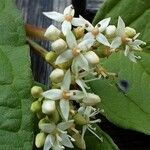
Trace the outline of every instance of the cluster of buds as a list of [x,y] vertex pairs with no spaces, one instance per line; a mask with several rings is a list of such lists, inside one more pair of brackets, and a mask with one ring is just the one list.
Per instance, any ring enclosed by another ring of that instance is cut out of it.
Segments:
[[109,25],[111,18],[102,19],[95,27],[81,16],[78,18],[74,18],[75,11],[72,5],[71,6],[66,7],[63,14],[56,12],[44,12],[44,15],[53,20],[60,22],[62,26],[61,30],[52,25],[46,30],[45,35],[52,43],[51,45],[52,51],[45,56],[45,60],[48,62],[53,63],[54,69],[50,74],[51,90],[43,91],[41,87],[34,86],[31,90],[32,95],[36,99],[31,106],[31,110],[36,113],[39,119],[40,119],[39,124],[40,133],[36,137],[35,143],[38,148],[43,147],[44,150],[50,150],[48,149],[59,150],[63,149],[66,147],[73,148],[75,144],[79,149],[86,149],[86,145],[84,139],[84,135],[87,130],[96,136],[101,142],[103,137],[99,137],[96,133],[95,129],[93,125],[101,120],[94,117],[99,113],[104,111],[96,108],[96,105],[101,102],[101,98],[97,95],[93,93],[89,93],[89,89],[87,82],[98,80],[102,77],[107,77],[115,74],[106,71],[100,64],[100,58],[95,49],[103,47],[105,52],[107,49],[107,57],[112,53],[123,49],[124,53],[131,61],[136,62],[139,57],[134,54],[134,51],[141,51],[140,45],[145,44],[143,41],[136,39],[140,35],[133,28],[127,27],[120,16],[118,19],[118,23],[117,27],[113,25]]

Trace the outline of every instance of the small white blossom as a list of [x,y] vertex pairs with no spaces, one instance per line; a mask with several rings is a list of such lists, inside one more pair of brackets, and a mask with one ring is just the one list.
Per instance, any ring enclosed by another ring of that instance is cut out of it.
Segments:
[[89,69],[89,64],[87,60],[84,55],[85,55],[88,50],[90,49],[94,42],[94,40],[92,39],[88,39],[84,40],[79,43],[78,44],[74,35],[71,31],[68,30],[67,32],[66,39],[67,43],[69,47],[70,48],[58,56],[55,63],[56,65],[59,64],[63,63],[72,59],[73,59],[72,66],[73,70],[77,70],[75,71],[78,72],[78,67],[82,68],[84,70],[88,71]]
[[77,101],[83,98],[84,97],[84,93],[82,91],[76,90],[70,90],[71,78],[70,70],[68,70],[65,75],[64,78],[63,83],[62,81],[61,89],[52,89],[47,91],[42,94],[45,98],[55,101],[56,100],[60,100],[59,105],[60,103],[60,108],[63,116],[66,121],[68,120],[70,107],[69,100],[73,100]]
[[67,45],[65,41],[62,39],[58,39],[51,44],[52,50],[56,52],[58,54],[62,53],[63,52],[67,49]]
[[98,23],[95,27],[88,21],[86,20],[81,16],[80,17],[82,20],[83,18],[84,24],[85,29],[89,32],[86,34],[85,33],[84,39],[94,39],[96,42],[96,40],[100,43],[101,43],[106,46],[110,46],[110,44],[107,39],[102,33],[103,32],[104,32],[109,24],[110,20],[110,18],[108,18],[104,19],[99,22]]
[[85,125],[83,125],[82,132],[82,137],[83,139],[86,131],[87,130],[88,130],[100,140],[102,141],[102,137],[101,139],[94,131],[97,129],[95,128],[94,127],[93,129],[92,124],[94,124],[102,121],[100,119],[92,120],[90,119],[92,118],[96,117],[94,116],[96,115],[101,111],[97,110],[94,108],[90,106],[86,106],[88,107],[80,107],[78,111],[80,114],[84,116],[87,121],[87,124]]
[[44,35],[46,37],[51,41],[56,41],[54,40],[58,39],[59,35],[60,37],[61,31],[53,25],[50,25],[47,29]]
[[42,106],[42,112],[45,114],[50,115],[51,114],[56,110],[55,101],[44,100]]
[[65,72],[64,74],[64,71],[61,69],[57,68],[53,70],[50,75],[50,78],[52,82],[59,83],[63,80]]
[[116,26],[112,25],[109,25],[106,29],[106,35],[110,36],[114,36],[116,32]]
[[[140,56],[135,56],[134,54],[134,50],[142,51],[140,50],[142,50],[140,46],[141,45],[145,45],[146,43],[142,41],[137,39],[137,38],[139,35],[139,33],[138,33],[132,38],[128,37],[125,32],[126,31],[125,24],[121,17],[119,17],[118,20],[117,30],[116,31],[118,40],[119,38],[121,39],[117,41],[119,42],[115,44],[119,44],[118,45],[124,44],[125,45],[125,49],[124,53],[126,57],[127,56],[131,61],[136,62],[137,59],[140,59]],[[136,31],[131,31],[134,32]],[[131,33],[134,34],[136,33]]]
[[83,24],[83,23],[82,19],[78,18],[76,18],[74,17],[75,11],[72,5],[69,6],[64,9],[64,10],[63,14],[53,11],[51,12],[44,12],[43,14],[49,18],[59,22],[62,23],[62,31],[65,36],[67,31],[67,30],[71,30],[71,27],[72,25],[77,26],[82,26]]
[[65,146],[71,148],[73,148],[74,147],[71,141],[75,141],[74,140],[70,135],[68,135],[66,130],[70,128],[73,124],[74,121],[72,120],[66,122],[62,122],[56,125],[55,123],[46,123],[40,124],[39,129],[40,127],[41,131],[48,134],[45,140],[44,146],[43,150],[48,150],[52,148],[52,149],[56,149],[56,148],[60,150],[65,148],[63,147]]

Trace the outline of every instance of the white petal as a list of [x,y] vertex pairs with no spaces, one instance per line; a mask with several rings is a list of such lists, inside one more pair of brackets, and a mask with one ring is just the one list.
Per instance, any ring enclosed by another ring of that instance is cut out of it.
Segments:
[[84,98],[85,94],[81,91],[77,90],[71,90],[70,89],[71,95],[70,99],[73,100],[79,100],[83,98]]
[[69,69],[65,74],[62,84],[61,89],[64,90],[68,91],[70,89],[71,79],[71,74]]
[[83,41],[79,43],[77,47],[81,50],[86,51],[90,49],[94,43],[95,40],[93,39],[85,39],[87,40],[83,40]]
[[42,123],[44,124],[40,124],[39,127],[42,131],[46,133],[50,133],[54,131],[56,127],[57,126],[53,123]]
[[69,47],[71,49],[75,48],[77,46],[77,42],[75,37],[73,33],[71,32],[73,31],[68,30],[66,34],[66,40]]
[[84,40],[88,39],[93,40],[95,39],[94,35],[90,32],[89,32],[87,33],[86,33],[83,39]]
[[72,62],[72,64],[71,69],[73,73],[77,76],[79,71],[79,69],[78,65],[74,59]]
[[73,5],[68,5],[70,6],[67,6],[64,10],[63,14],[65,15],[69,15],[74,16],[75,12],[74,7],[73,9]]
[[84,114],[88,117],[89,117],[92,111],[92,107],[91,106],[87,106],[84,112]]
[[96,26],[97,28],[99,24],[100,25],[99,30],[101,32],[103,32],[107,27],[108,26],[111,19],[112,18],[108,18],[101,20]]
[[82,26],[82,28],[85,24],[86,23],[82,20],[84,19],[78,18],[73,18],[71,22],[73,24],[71,25],[78,26]]
[[116,31],[117,35],[121,36],[124,35],[125,29],[125,24],[121,17],[119,17],[118,20],[117,30]]
[[82,80],[77,79],[79,80],[76,80],[76,82],[78,85],[82,90],[86,95],[87,93],[85,89],[84,84],[80,81]]
[[77,62],[78,66],[87,71],[89,70],[89,66],[88,62],[85,57],[81,54],[75,58],[76,60],[76,64]]
[[69,30],[71,30],[71,23],[70,22],[65,20],[62,24],[62,31],[65,36],[67,32]]
[[72,50],[68,50],[64,52],[58,56],[55,62],[56,65],[59,64],[66,62],[72,59],[73,57]]
[[133,47],[134,46],[145,45],[146,43],[141,40],[136,40],[132,42]]
[[60,136],[62,139],[61,143],[65,146],[70,148],[74,148],[74,147],[69,138],[67,134],[61,134]]
[[43,14],[49,18],[59,22],[63,22],[64,20],[65,19],[63,14],[53,11],[51,12],[43,12]]
[[85,124],[82,129],[82,139],[84,139],[84,137],[87,127]]
[[125,56],[128,56],[129,52],[129,47],[130,46],[126,45],[124,53]]
[[68,120],[70,107],[69,105],[69,101],[67,100],[62,100],[64,99],[60,100],[60,108],[63,116],[66,122]]
[[42,96],[48,99],[53,100],[59,100],[62,96],[62,90],[58,89],[53,89],[46,91],[42,93]]
[[132,62],[137,63],[137,61],[138,57],[134,55],[134,52],[130,52],[128,56],[128,57]]
[[84,26],[83,27],[88,31],[92,31],[94,28],[92,24],[88,21],[85,19],[80,15],[79,18],[80,18],[84,21],[81,22],[84,22]]
[[51,135],[47,135],[47,137],[46,137],[44,145],[43,150],[49,150],[53,145],[53,140]]
[[74,121],[75,120],[70,120],[68,121],[59,123],[57,126],[57,128],[58,128],[63,131],[67,130],[69,128],[73,125]]
[[109,47],[110,45],[110,44],[107,39],[104,35],[100,33],[100,35],[99,33],[96,37],[97,41],[103,44],[104,45]]
[[111,44],[111,48],[115,49],[119,47],[120,46],[122,42],[120,37],[116,37],[112,42]]

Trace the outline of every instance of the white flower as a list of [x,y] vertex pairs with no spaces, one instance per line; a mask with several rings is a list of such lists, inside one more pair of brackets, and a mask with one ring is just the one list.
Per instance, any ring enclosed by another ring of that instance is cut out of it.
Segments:
[[96,40],[106,46],[110,46],[110,45],[107,39],[102,33],[103,32],[104,32],[109,24],[111,18],[107,18],[102,20],[94,27],[90,22],[86,20],[81,16],[80,17],[82,20],[83,18],[84,24],[85,29],[89,32],[86,34],[85,33],[84,39],[92,39]]
[[101,111],[94,109],[96,108],[90,107],[92,106],[88,106],[86,107],[80,107],[78,111],[80,114],[84,116],[87,121],[87,124],[85,125],[83,125],[82,132],[82,137],[83,139],[86,131],[87,130],[88,130],[93,134],[100,140],[102,141],[102,137],[101,139],[94,131],[97,129],[95,128],[94,127],[93,129],[92,124],[97,123],[102,121],[100,119],[92,120],[90,119],[96,116],[94,115],[96,115]]
[[73,59],[72,66],[73,70],[77,70],[74,72],[78,72],[79,67],[83,69],[84,70],[88,71],[89,69],[89,65],[87,60],[84,55],[85,55],[88,50],[90,49],[94,42],[94,40],[92,39],[88,39],[81,41],[78,45],[76,40],[75,37],[72,32],[68,30],[66,37],[66,40],[69,47],[70,48],[58,56],[55,63],[56,65],[59,64],[63,63],[72,59]]
[[47,29],[44,35],[44,36],[48,38],[49,40],[54,41],[60,36],[61,32],[60,30],[53,25],[50,25]]
[[58,39],[51,44],[52,50],[53,50],[58,54],[62,53],[63,52],[67,49],[67,45],[65,41],[62,39]]
[[82,102],[87,106],[93,106],[100,102],[101,102],[101,100],[99,96],[95,94],[91,93],[87,93],[86,97],[83,98]]
[[51,114],[56,110],[55,101],[44,100],[42,106],[42,111],[43,113],[48,115]]
[[47,91],[42,94],[45,98],[52,100],[60,100],[59,105],[60,103],[60,108],[63,116],[66,121],[68,120],[70,107],[69,102],[69,100],[73,100],[77,101],[83,98],[84,97],[84,93],[82,91],[76,90],[70,90],[71,78],[70,70],[68,70],[65,75],[64,78],[63,83],[62,81],[61,89],[52,89]]
[[44,146],[43,150],[47,150],[52,149],[50,148],[56,149],[56,148],[60,150],[65,148],[63,147],[65,146],[71,148],[73,148],[74,147],[72,143],[70,142],[75,140],[69,135],[68,135],[66,130],[70,128],[73,124],[74,121],[72,120],[66,122],[62,122],[56,125],[55,123],[44,123],[39,125],[39,127],[41,130],[43,132],[48,134],[45,140]]
[[63,80],[64,76],[64,71],[61,69],[57,68],[53,70],[50,75],[50,78],[52,82],[59,83]]
[[[140,59],[140,56],[135,56],[134,54],[134,50],[142,51],[140,50],[142,50],[140,46],[141,45],[145,45],[146,43],[142,41],[137,39],[137,38],[139,35],[139,33],[138,33],[132,38],[130,38],[126,35],[125,30],[126,32],[125,24],[121,17],[118,18],[118,23],[116,33],[117,33],[118,43],[117,42],[115,43],[119,45],[123,44],[125,45],[125,49],[124,53],[126,57],[127,56],[131,61],[136,62],[137,59]],[[133,34],[135,34],[136,31],[131,31],[134,32]],[[119,39],[120,37],[120,41]]]
[[99,58],[95,52],[91,51],[88,52],[84,55],[87,60],[89,63],[89,64],[93,65],[97,65],[98,64],[100,59]]
[[116,31],[116,27],[113,25],[109,25],[106,29],[106,35],[111,36],[113,36],[114,35]]
[[44,12],[43,14],[49,18],[62,23],[62,31],[65,36],[67,31],[67,30],[71,30],[71,25],[78,26],[82,26],[83,24],[83,23],[82,19],[78,18],[74,18],[75,11],[72,5],[69,6],[64,9],[64,10],[63,14],[53,11],[51,12]]

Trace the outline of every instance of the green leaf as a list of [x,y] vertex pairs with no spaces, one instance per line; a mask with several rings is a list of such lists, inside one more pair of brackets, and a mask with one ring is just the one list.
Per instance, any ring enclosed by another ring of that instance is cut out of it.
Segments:
[[0,150],[31,150],[33,146],[33,115],[30,111],[31,100],[30,95],[30,90],[33,82],[32,77],[30,66],[29,55],[29,47],[25,44],[26,38],[24,28],[23,21],[19,13],[16,9],[14,2],[11,0],[0,0],[0,67],[0,112]]
[[97,130],[95,131],[98,136],[103,138],[103,142],[100,141],[97,137],[90,133],[89,132],[87,136],[87,133],[85,137],[86,144],[86,148],[87,146],[86,150],[118,150],[118,147],[117,146],[109,136],[97,126]]
[[[109,16],[112,17],[112,23],[117,23],[117,19],[119,15],[123,18],[126,24],[129,25],[137,30],[137,32],[141,32],[140,40],[141,39],[147,42],[147,45],[142,53],[137,53],[143,58],[137,63],[132,63],[124,56],[122,52],[117,53],[112,55],[109,59],[105,59],[101,60],[103,66],[107,68],[109,71],[118,73],[119,75],[118,81],[113,81],[115,82],[103,80],[89,83],[93,92],[97,94],[101,97],[102,101],[100,107],[104,108],[106,118],[115,124],[124,128],[135,130],[145,133],[150,135],[150,96],[149,92],[150,86],[150,53],[149,49],[150,37],[150,5],[149,0],[137,0],[133,1],[129,0],[121,0],[117,1],[113,8],[112,4],[114,0],[107,0],[100,11],[97,14],[93,22],[95,24],[101,19]],[[117,88],[116,83],[123,79],[129,83],[129,87],[126,95]],[[102,12],[105,8],[106,10]]]

